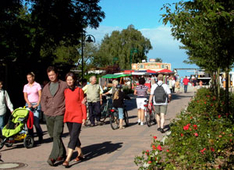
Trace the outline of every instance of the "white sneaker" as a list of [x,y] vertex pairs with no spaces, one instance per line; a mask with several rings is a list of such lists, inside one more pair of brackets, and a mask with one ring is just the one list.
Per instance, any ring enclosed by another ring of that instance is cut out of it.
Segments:
[[138,124],[139,126],[141,122],[139,118],[138,120]]
[[140,125],[144,125],[143,121],[142,123],[141,121]]

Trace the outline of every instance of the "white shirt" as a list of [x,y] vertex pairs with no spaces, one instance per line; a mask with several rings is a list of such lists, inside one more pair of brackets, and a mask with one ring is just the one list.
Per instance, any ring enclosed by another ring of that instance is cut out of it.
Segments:
[[[12,113],[13,110],[13,106],[11,102],[8,94],[6,90],[0,90],[0,116],[4,115],[6,112],[6,105]],[[4,95],[5,92],[5,97]]]
[[152,86],[150,94],[153,95],[153,104],[156,105],[167,105],[168,104],[168,100],[167,98],[165,103],[156,103],[155,101],[154,92],[158,85],[162,85],[162,86],[164,89],[167,95],[171,94],[171,92],[167,84],[165,84],[161,81],[158,81],[157,84],[155,84]]

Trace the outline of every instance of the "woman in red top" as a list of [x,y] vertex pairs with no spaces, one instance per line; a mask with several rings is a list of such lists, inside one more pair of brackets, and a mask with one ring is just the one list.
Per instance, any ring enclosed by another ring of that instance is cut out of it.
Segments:
[[69,132],[70,136],[70,140],[68,144],[67,155],[67,157],[63,164],[65,167],[69,167],[69,162],[73,153],[73,149],[74,151],[76,147],[77,149],[78,155],[75,160],[76,161],[82,160],[84,158],[82,153],[80,139],[79,141],[79,136],[81,129],[82,124],[84,124],[86,119],[86,106],[83,104],[84,94],[83,90],[80,88],[75,86],[76,78],[75,74],[71,72],[68,72],[66,76],[66,80],[68,87],[64,92],[65,100],[65,107],[64,122],[68,124],[67,125]]

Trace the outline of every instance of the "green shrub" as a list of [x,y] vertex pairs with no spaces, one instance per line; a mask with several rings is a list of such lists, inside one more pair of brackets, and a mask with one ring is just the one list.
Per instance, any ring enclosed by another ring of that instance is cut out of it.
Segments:
[[[232,115],[229,113],[223,113],[219,108],[219,104],[224,102],[224,97],[221,97],[221,101],[218,101],[213,93],[208,89],[200,89],[190,103],[186,111],[181,112],[177,119],[172,121],[171,130],[171,135],[167,139],[162,147],[168,149],[164,149],[156,154],[152,150],[148,152],[150,154],[135,158],[135,163],[141,167],[138,169],[215,169],[221,167],[223,169],[227,169],[233,165],[232,159],[234,155],[233,150],[233,136],[234,130],[232,122]],[[159,141],[155,140],[152,145],[157,145]],[[233,102],[233,96],[231,96],[229,101]],[[154,158],[160,158],[157,163]],[[147,164],[146,161],[151,161],[151,164]],[[144,150],[143,154],[145,154]]]

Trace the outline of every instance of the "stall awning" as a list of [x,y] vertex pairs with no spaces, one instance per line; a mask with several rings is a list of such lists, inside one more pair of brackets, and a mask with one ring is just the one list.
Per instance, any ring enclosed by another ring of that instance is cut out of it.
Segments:
[[171,74],[175,73],[173,71],[166,69],[162,69],[164,70],[157,71],[157,73],[164,73],[165,74],[166,73]]
[[117,78],[124,77],[131,76],[131,74],[108,74],[101,77],[104,78]]

